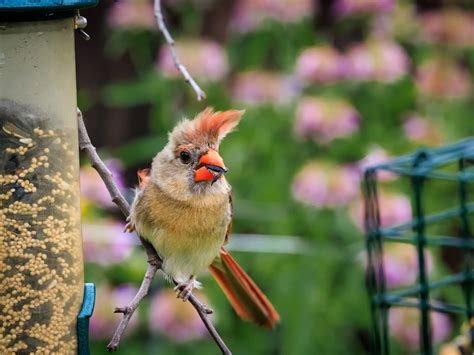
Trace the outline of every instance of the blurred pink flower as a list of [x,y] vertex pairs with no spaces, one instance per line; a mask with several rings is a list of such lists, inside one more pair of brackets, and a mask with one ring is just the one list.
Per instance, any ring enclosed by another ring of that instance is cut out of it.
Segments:
[[[103,207],[115,207],[115,204],[113,203],[109,193],[103,182],[96,171],[90,166],[82,166],[80,172],[80,186],[82,199],[89,200],[99,204]],[[105,161],[105,163],[114,176],[114,179],[118,187],[123,192],[125,188],[122,175],[123,171],[122,163],[116,159],[110,159]]]
[[409,140],[416,143],[425,145],[432,146],[438,145],[442,143],[442,139],[440,130],[435,125],[435,124],[415,113],[409,116],[408,116],[403,125],[404,131]]
[[[366,156],[361,160],[357,162],[357,167],[362,175],[366,169],[373,166],[389,161],[391,158],[383,148],[376,146],[372,146]],[[389,181],[395,179],[395,174],[387,171],[379,171],[378,176],[379,180],[384,181]]]
[[107,16],[107,22],[112,28],[119,29],[153,29],[156,25],[154,14],[153,3],[149,0],[120,0],[112,3]]
[[238,32],[247,32],[255,29],[263,22],[268,19],[275,20],[284,23],[296,22],[305,17],[311,16],[315,10],[315,2],[311,0],[241,0],[236,2],[236,6],[231,19],[231,27]]
[[430,97],[441,98],[458,99],[466,98],[471,94],[472,88],[469,72],[459,64],[450,59],[441,57],[434,57],[425,61],[418,67],[416,77],[416,84],[419,91],[423,94]]
[[372,38],[369,41],[355,45],[349,49],[344,58],[345,66],[345,78],[349,80],[363,80],[361,81],[371,80],[383,82],[393,82],[407,74],[409,67],[409,59],[403,48],[395,42],[384,39]]
[[328,162],[318,161],[314,161],[307,164],[298,172],[293,181],[292,189],[293,197],[297,200],[308,204],[318,208],[322,208],[326,207],[331,208],[342,206],[348,203],[357,196],[359,189],[359,174],[352,168],[348,166],[337,166]]
[[82,224],[83,246],[84,257],[85,261],[105,265],[121,262],[130,256],[133,250],[135,243],[132,235],[124,232],[124,223],[119,222],[112,220],[100,220],[100,222],[92,224],[85,222]]
[[[378,200],[380,208],[381,227],[387,227],[410,221],[412,217],[411,205],[409,199],[404,195],[379,191],[378,196]],[[364,206],[361,196],[358,201],[351,206],[350,215],[352,219],[360,230],[364,232]]]
[[406,42],[412,41],[417,38],[419,31],[420,24],[416,12],[416,8],[415,3],[396,1],[393,11],[376,16],[372,19],[371,32],[377,37],[387,37],[392,38]]
[[300,91],[295,82],[292,78],[275,73],[262,71],[248,71],[237,74],[232,85],[232,95],[234,100],[246,103],[247,104],[258,104],[265,103],[282,104],[287,103],[293,99],[297,94]]
[[[101,284],[97,284],[95,305],[93,314],[90,320],[89,330],[91,338],[96,339],[109,339],[113,336],[116,327],[122,316],[121,314],[114,313],[114,307],[125,307],[133,298],[139,289],[128,285],[121,285],[113,288],[109,285]],[[124,335],[126,335],[132,332],[137,328],[138,323],[137,312],[131,318]]]
[[[210,40],[194,39],[181,39],[176,42],[176,50],[180,59],[193,77],[202,81],[216,81],[222,79],[228,72],[229,68],[227,55],[223,47],[218,43]],[[169,49],[166,45],[160,48],[157,67],[160,72],[167,77],[174,78],[182,77],[175,66]]]
[[422,39],[430,43],[440,43],[446,45],[452,45],[460,47],[469,47],[474,45],[474,13],[464,10],[449,8],[442,11],[431,11],[420,16],[421,28],[421,33]]
[[296,112],[295,131],[296,135],[301,138],[311,138],[316,142],[325,144],[337,138],[347,136],[358,130],[359,126],[359,115],[355,108],[345,101],[340,99],[331,99],[308,97],[303,97],[298,104]]
[[[152,332],[163,334],[177,342],[185,342],[206,337],[207,331],[199,316],[189,302],[183,302],[176,298],[176,294],[170,289],[165,289],[153,297],[151,301],[149,323],[150,328]],[[202,302],[207,303],[206,298],[199,292],[193,291],[194,294],[197,295]]]
[[[390,309],[388,323],[389,323],[390,333],[400,344],[411,350],[420,350],[420,337],[419,333],[420,321],[420,311],[415,308],[402,308],[396,307]],[[452,326],[449,317],[444,314],[436,312],[431,312],[432,341],[436,344],[441,342],[450,334]]]
[[326,83],[331,83],[340,79],[343,72],[341,56],[335,48],[328,46],[324,46],[322,47],[314,47],[306,49],[300,54],[297,60],[295,72],[297,77],[303,82]]
[[356,14],[365,13],[379,13],[388,12],[392,10],[395,4],[396,0],[336,0],[333,5],[333,10],[336,16],[344,17]]
[[[386,286],[390,288],[413,285],[416,281],[418,276],[418,266],[417,251],[413,245],[398,243],[385,243],[383,253],[384,271]],[[427,273],[431,273],[433,269],[433,260],[431,254],[428,250],[425,250],[425,265]]]

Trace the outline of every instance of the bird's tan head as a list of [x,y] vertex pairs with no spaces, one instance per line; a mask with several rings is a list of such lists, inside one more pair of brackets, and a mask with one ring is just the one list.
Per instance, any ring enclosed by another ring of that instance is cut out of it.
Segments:
[[177,125],[169,135],[168,145],[154,158],[151,174],[151,179],[161,187],[174,196],[180,196],[184,201],[198,194],[211,193],[218,193],[229,188],[223,176],[228,170],[218,152],[219,145],[223,138],[235,128],[243,115],[244,111],[232,110],[221,112],[214,112],[212,108],[207,108],[191,120],[184,120]]

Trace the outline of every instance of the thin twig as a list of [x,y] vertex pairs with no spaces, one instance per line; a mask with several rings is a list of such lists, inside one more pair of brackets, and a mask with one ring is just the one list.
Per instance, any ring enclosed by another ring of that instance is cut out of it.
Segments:
[[119,307],[115,308],[114,313],[122,313],[123,317],[117,328],[113,337],[109,344],[108,343],[107,350],[110,352],[116,351],[120,342],[122,336],[133,314],[138,307],[142,299],[147,295],[151,285],[153,279],[158,269],[157,265],[149,262],[148,267],[141,285],[138,292],[130,303],[125,307],[121,308]]
[[161,8],[161,0],[155,0],[154,5],[154,11],[155,15],[158,25],[159,29],[163,35],[167,43],[174,63],[177,70],[181,73],[185,80],[185,81],[189,83],[195,92],[197,96],[197,100],[199,101],[206,98],[206,94],[195,81],[189,73],[187,69],[181,62],[177,54],[175,47],[175,42],[168,30],[165,24]]
[[[107,348],[110,353],[117,350],[122,336],[133,314],[138,307],[141,301],[148,293],[153,279],[157,271],[161,269],[162,261],[151,244],[140,236],[138,236],[145,250],[148,258],[148,267],[139,290],[131,302],[125,308],[116,308],[115,313],[123,313],[123,317],[119,324],[113,337]],[[130,214],[130,206],[117,187],[113,179],[113,175],[98,155],[95,148],[92,144],[84,123],[82,114],[78,107],[77,111],[79,135],[79,144],[80,150],[85,152],[89,159],[92,165],[98,172],[111,196],[112,200],[119,208],[126,218]],[[198,300],[192,293],[189,298],[189,302],[193,305],[213,339],[224,355],[231,355],[231,353],[214,327],[207,317],[212,311]],[[177,285],[177,281],[173,280],[173,284]]]

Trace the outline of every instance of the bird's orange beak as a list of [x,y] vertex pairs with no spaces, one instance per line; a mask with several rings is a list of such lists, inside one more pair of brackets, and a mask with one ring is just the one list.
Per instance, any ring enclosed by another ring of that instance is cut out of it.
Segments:
[[199,163],[195,172],[195,182],[209,181],[213,182],[210,184],[212,184],[222,177],[222,175],[228,171],[224,164],[222,157],[214,149],[210,149],[204,154],[203,154],[199,160]]

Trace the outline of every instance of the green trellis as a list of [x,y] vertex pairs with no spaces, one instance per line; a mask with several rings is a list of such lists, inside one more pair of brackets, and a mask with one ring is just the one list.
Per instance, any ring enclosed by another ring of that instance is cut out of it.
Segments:
[[[418,309],[420,313],[420,336],[419,353],[427,355],[434,353],[430,322],[430,312],[434,311],[450,314],[460,314],[469,322],[474,314],[473,303],[474,258],[472,254],[474,243],[472,232],[474,221],[474,196],[468,192],[474,185],[474,139],[469,139],[449,146],[435,149],[422,149],[411,155],[401,157],[386,163],[370,167],[365,171],[363,187],[365,202],[365,225],[367,237],[366,244],[368,259],[367,284],[370,300],[372,319],[372,349],[374,354],[389,354],[391,350],[389,338],[388,314],[393,307],[410,307]],[[402,224],[382,227],[380,216],[385,206],[379,204],[377,193],[378,184],[377,175],[381,171],[387,171],[408,179],[412,204],[412,219]],[[418,275],[416,284],[400,289],[388,290],[385,280],[384,266],[382,262],[384,243],[407,243],[413,245],[416,250],[418,262]],[[431,281],[427,271],[424,251],[427,247],[456,248],[462,252],[462,268],[456,273]],[[456,201],[454,205],[448,206],[441,211],[425,215],[426,208],[427,184],[434,181],[445,181],[453,184],[448,201]],[[433,291],[457,284],[462,290],[462,302],[455,304],[436,301],[430,296]],[[446,222],[459,224],[456,233],[439,235],[433,234],[428,230],[433,225]],[[470,348],[473,349],[474,329],[470,328]]]

